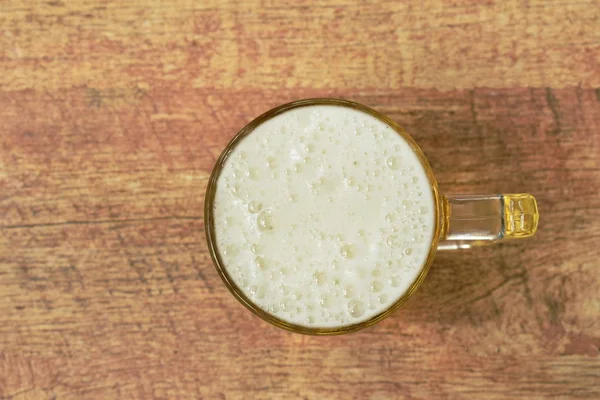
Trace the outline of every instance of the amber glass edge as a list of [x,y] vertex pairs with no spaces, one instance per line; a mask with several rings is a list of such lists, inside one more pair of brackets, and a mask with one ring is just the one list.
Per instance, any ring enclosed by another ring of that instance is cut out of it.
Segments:
[[[399,125],[388,117],[373,109],[358,103],[342,99],[326,98],[312,98],[299,100],[281,105],[262,114],[241,129],[227,145],[219,157],[211,173],[206,189],[204,210],[205,232],[208,247],[211,258],[219,275],[228,289],[234,297],[248,309],[261,319],[275,326],[292,332],[310,335],[336,335],[349,333],[364,329],[384,319],[404,304],[416,291],[424,280],[430,268],[436,253],[438,244],[445,230],[443,200],[439,193],[437,182],[429,163],[423,152],[411,136]],[[363,322],[338,328],[312,328],[289,323],[266,312],[252,302],[235,283],[227,272],[217,250],[213,211],[216,192],[216,184],[225,161],[237,144],[260,124],[284,112],[295,108],[316,105],[329,105],[347,107],[362,111],[384,122],[390,126],[407,141],[419,159],[428,177],[435,204],[435,223],[430,250],[423,269],[409,288],[393,305],[383,312]]]

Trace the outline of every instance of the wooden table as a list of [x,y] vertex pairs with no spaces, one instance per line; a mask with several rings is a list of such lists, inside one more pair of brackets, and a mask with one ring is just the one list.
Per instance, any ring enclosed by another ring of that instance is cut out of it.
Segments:
[[[600,398],[600,5],[597,1],[386,1],[357,3],[345,0],[316,2],[246,1],[24,1],[0,0],[0,397],[4,399],[277,399]],[[401,310],[377,326],[355,334],[338,337],[312,337],[288,333],[264,323],[242,307],[224,288],[208,256],[203,229],[203,199],[207,178],[218,155],[237,130],[263,111],[284,102],[313,96],[341,97],[361,102],[391,116],[412,133],[430,159],[444,193],[530,192],[537,197],[541,215],[539,233],[531,240],[461,252],[439,254],[424,286]]]

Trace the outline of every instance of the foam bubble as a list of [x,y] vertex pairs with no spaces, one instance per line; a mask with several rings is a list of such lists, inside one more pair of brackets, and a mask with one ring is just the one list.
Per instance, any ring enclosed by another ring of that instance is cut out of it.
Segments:
[[371,291],[374,292],[380,292],[383,290],[384,286],[382,282],[378,280],[373,280],[371,283]]
[[334,305],[334,301],[332,298],[332,296],[326,293],[320,296],[319,304],[324,308],[329,308],[333,306]]
[[355,287],[354,286],[354,285],[349,284],[345,286],[344,291],[344,297],[348,298],[352,298],[356,296],[357,292]]
[[254,201],[251,201],[248,205],[248,210],[250,213],[255,214],[261,211],[263,207],[262,203]]
[[264,257],[258,256],[256,256],[254,262],[256,267],[262,270],[266,269],[267,267],[267,263]]
[[360,300],[356,299],[352,300],[348,303],[348,311],[350,315],[354,318],[360,318],[366,312],[364,303]]
[[274,228],[271,213],[268,211],[264,211],[260,212],[257,218],[257,226],[260,231],[269,231],[273,229]]
[[396,248],[400,246],[400,239],[398,235],[397,235],[394,234],[387,237],[386,242],[387,245],[392,248]]
[[223,251],[224,255],[226,255],[230,257],[236,257],[239,253],[239,249],[236,245],[232,244],[227,244],[229,245],[226,245],[224,250]]
[[321,271],[316,271],[313,275],[314,283],[315,283],[320,286],[324,284],[326,280],[326,275],[324,271],[320,270]]
[[269,304],[267,309],[268,309],[269,312],[273,314],[278,314],[280,310],[280,308],[278,304],[274,303],[270,304]]
[[400,163],[397,157],[391,156],[386,161],[386,163],[389,168],[393,170],[397,170],[400,166]]
[[354,256],[354,247],[350,244],[346,244],[341,246],[340,251],[342,257],[347,258],[353,258]]
[[286,299],[281,300],[280,305],[281,310],[289,312],[294,308],[295,304],[295,303],[292,299],[288,298],[284,298]]

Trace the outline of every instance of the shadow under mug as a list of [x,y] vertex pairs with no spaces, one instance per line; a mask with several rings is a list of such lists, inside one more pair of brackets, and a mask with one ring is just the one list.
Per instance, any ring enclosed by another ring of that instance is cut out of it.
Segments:
[[[437,250],[446,250],[467,249],[474,246],[497,242],[508,239],[525,238],[534,235],[537,229],[539,217],[537,205],[533,196],[529,194],[450,195],[439,194],[437,182],[428,161],[420,148],[408,133],[391,119],[375,110],[361,104],[345,100],[328,98],[315,98],[296,101],[279,106],[259,116],[243,128],[230,142],[219,157],[210,177],[206,193],[204,214],[207,243],[213,261],[219,274],[227,288],[245,307],[264,320],[278,327],[297,333],[320,335],[333,335],[353,332],[375,324],[388,316],[395,310],[404,304],[422,283],[432,263]],[[287,322],[267,312],[254,303],[236,284],[229,274],[217,248],[214,219],[214,202],[218,178],[228,157],[236,146],[245,137],[251,134],[256,127],[274,117],[295,108],[320,105],[341,106],[361,111],[378,119],[394,130],[409,144],[421,163],[427,176],[435,203],[435,222],[434,233],[427,259],[416,279],[408,289],[392,306],[368,320],[354,324],[328,328],[313,328]]]

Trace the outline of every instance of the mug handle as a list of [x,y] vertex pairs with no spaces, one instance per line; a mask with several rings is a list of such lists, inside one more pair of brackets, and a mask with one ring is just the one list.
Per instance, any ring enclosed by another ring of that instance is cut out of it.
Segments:
[[497,195],[448,195],[442,196],[441,201],[443,209],[444,223],[441,239],[438,245],[438,250],[447,250],[466,249],[473,246],[491,243],[506,239],[525,238],[534,235],[537,230],[539,218],[538,208],[535,198],[529,194],[499,194]]

